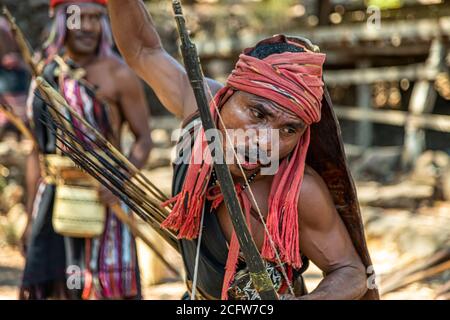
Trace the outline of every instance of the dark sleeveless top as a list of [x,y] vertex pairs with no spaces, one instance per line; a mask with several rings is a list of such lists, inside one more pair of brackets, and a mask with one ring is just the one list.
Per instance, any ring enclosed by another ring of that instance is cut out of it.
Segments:
[[[228,252],[227,241],[222,231],[216,215],[214,214],[209,214],[210,203],[207,201],[205,205],[205,211],[202,240],[200,249],[200,253],[197,286],[204,292],[215,298],[220,299],[223,280],[225,272],[224,268],[226,263]],[[181,191],[187,171],[189,166],[190,152],[184,152],[180,146],[193,146],[195,136],[194,132],[201,124],[197,113],[184,125],[177,149],[176,162],[173,167],[174,173],[172,187],[172,194],[175,195]],[[193,279],[197,246],[198,240],[187,240],[181,239],[179,243],[188,281]]]
[[[202,241],[201,240],[199,263],[197,281],[197,287],[203,292],[216,299],[220,299],[228,254],[228,243],[219,223],[217,216],[214,212],[210,212],[211,203],[206,200],[205,205]],[[189,166],[190,152],[183,152],[186,146],[193,146],[197,130],[201,127],[201,123],[198,112],[184,121],[183,127],[177,148],[176,158],[173,167],[174,172],[172,186],[172,194],[175,195],[181,191],[187,171]],[[192,281],[194,273],[197,245],[198,241],[181,239],[179,242],[180,250],[183,260],[186,272],[187,280]],[[308,262],[306,257],[302,257],[303,261],[303,266],[301,271],[295,271],[296,276],[300,275],[308,266]]]

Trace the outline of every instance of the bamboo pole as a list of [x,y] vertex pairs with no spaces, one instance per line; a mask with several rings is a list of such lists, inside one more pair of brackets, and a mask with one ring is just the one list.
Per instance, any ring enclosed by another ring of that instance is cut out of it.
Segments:
[[329,84],[341,85],[362,84],[369,84],[377,82],[397,82],[403,79],[407,79],[411,81],[422,80],[434,81],[437,77],[440,71],[439,67],[431,67],[425,64],[412,64],[414,65],[385,67],[377,67],[358,70],[352,69],[347,69],[336,71],[328,71],[324,73],[325,82]]
[[414,122],[417,127],[443,132],[450,132],[450,116],[446,115],[428,114],[417,115],[411,114],[409,112],[393,110],[362,110],[357,107],[334,106],[334,110],[339,119],[358,121],[370,121],[383,124],[397,126],[404,126],[409,122]]
[[[102,166],[103,168],[111,173],[110,179],[117,177],[119,181],[123,184],[123,189],[128,192],[127,194],[132,198],[140,201],[139,204],[143,209],[158,215],[160,224],[166,217],[169,213],[165,214],[163,213],[159,203],[150,198],[136,185],[135,185],[131,179],[106,160],[103,156],[90,147],[85,147],[82,141],[78,138],[64,126],[63,126],[57,122],[53,122],[55,126],[62,131],[62,135],[57,130],[53,130],[54,134],[61,139],[68,136],[71,140],[76,142],[84,150],[83,154],[88,157],[91,157],[88,159],[97,165]],[[65,117],[61,117],[66,121],[69,121]],[[82,134],[87,137],[86,133],[80,132]],[[83,162],[78,165],[83,166]],[[55,110],[56,113],[60,114]]]
[[3,13],[9,23],[10,27],[23,58],[26,63],[30,68],[33,76],[39,75],[39,71],[36,65],[33,60],[32,52],[30,46],[19,27],[17,25],[15,19],[10,12],[6,6],[3,6]]
[[146,235],[141,231],[137,225],[135,220],[128,215],[122,208],[119,204],[115,204],[111,207],[118,219],[123,223],[129,227],[134,236],[140,238],[152,251],[169,270],[175,274],[178,278],[182,278],[182,277],[178,270],[167,261],[164,257],[162,253],[160,253],[152,243],[150,239],[148,239]]
[[36,140],[32,133],[30,131],[22,120],[12,112],[11,108],[8,106],[0,103],[0,111],[3,112],[8,119],[12,124],[18,128],[18,129],[27,139],[32,141],[35,147],[38,145]]
[[[362,42],[383,41],[389,41],[394,37],[399,37],[403,39],[410,39],[417,43],[418,41],[427,42],[439,37],[448,37],[450,34],[450,17],[446,16],[438,18],[430,18],[407,21],[383,22],[379,29],[371,28],[365,23],[357,23],[350,25],[344,25],[329,27],[304,28],[291,31],[291,34],[297,34],[314,41],[317,45],[338,46],[342,47],[344,45],[352,49]],[[253,34],[239,40],[231,36],[229,37],[222,37],[198,43],[198,50],[201,57],[218,57],[216,56],[228,57],[234,54],[242,51],[245,47],[250,47],[255,43],[262,39],[272,36],[271,34]],[[377,46],[370,45],[365,49],[376,51],[378,50]]]
[[[92,176],[103,185],[107,185],[110,181],[104,178],[105,174],[96,168],[95,164],[85,157],[78,149],[73,147],[66,140],[61,140],[61,136],[57,136],[57,138],[70,152],[65,151],[60,147],[58,147],[61,151],[66,152],[66,155],[76,162],[76,163],[84,168],[84,170]],[[174,249],[178,250],[175,236],[169,232],[165,231],[165,232],[162,231],[160,225],[160,221],[154,220],[149,220],[145,218],[152,218],[151,216],[141,213],[142,218],[152,226]],[[108,186],[113,193],[113,194],[119,197],[122,191],[118,186],[113,184]],[[133,201],[130,202],[130,199],[125,199],[124,201],[131,209],[137,213],[141,212],[139,208],[135,206]],[[87,165],[84,164],[87,162]]]
[[6,7],[7,6],[3,6],[3,13],[7,19],[23,57],[25,61],[29,66],[34,77],[35,77],[41,91],[51,104],[58,107],[62,106],[81,122],[104,144],[106,148],[112,151],[119,160],[126,164],[130,171],[135,177],[136,179],[141,181],[142,185],[155,195],[162,202],[167,201],[168,197],[152,184],[150,180],[144,175],[118,150],[82,117],[72,110],[63,97],[53,88],[46,83],[44,79],[40,77],[40,72],[33,60],[30,47],[19,27],[17,25],[14,18]]
[[[43,95],[52,106],[57,107],[59,111],[62,111],[61,106],[67,110],[87,127],[105,146],[108,149],[121,161],[125,164],[134,177],[156,197],[161,201],[166,201],[167,197],[155,186],[118,150],[84,119],[72,110],[63,97],[39,76],[40,72],[33,59],[29,45],[8,9],[4,5],[3,12],[7,19],[23,57],[30,68],[33,76],[36,77],[36,82]],[[167,262],[151,243],[149,239],[144,236],[136,226],[132,220],[122,211],[120,207],[116,207],[113,211],[120,220],[129,226],[132,231],[136,236],[140,237],[167,267],[179,277],[181,277],[178,271]],[[2,106],[1,109],[7,116],[24,134],[27,137],[37,144],[33,136],[22,122],[17,119],[7,108]],[[61,117],[61,113],[51,112],[54,120],[59,119],[60,124],[69,132],[73,133],[72,129],[63,124],[65,117]],[[81,147],[71,138],[72,147]],[[91,85],[87,87],[91,90]],[[168,240],[173,246],[175,245]]]
[[60,93],[50,86],[44,78],[40,77],[36,77],[36,83],[40,90],[56,101],[52,105],[61,111],[62,108],[67,111],[84,125],[95,137],[97,139],[121,161],[129,168],[135,179],[141,182],[143,186],[146,186],[147,190],[155,194],[156,197],[162,202],[167,201],[168,197],[165,195],[138,169],[115,147],[82,117],[71,108],[60,94]]
[[[58,133],[57,129],[50,128],[51,132],[55,135],[58,141],[62,143],[67,150],[65,150],[60,146],[57,145],[59,149],[77,164],[101,183],[107,186],[120,197],[120,193],[126,196],[127,204],[131,205],[133,210],[140,214],[142,218],[148,222],[155,223],[154,227],[160,230],[160,224],[165,217],[163,214],[159,214],[159,219],[148,214],[148,212],[154,213],[157,210],[161,210],[160,207],[152,208],[146,211],[144,207],[144,214],[140,210],[142,204],[139,198],[131,196],[126,191],[121,180],[115,176],[115,174],[107,171],[100,167],[98,162],[88,154],[82,151],[79,147],[73,145],[65,139],[64,134]],[[170,237],[166,240],[170,239],[176,242],[176,236],[167,230],[166,234]],[[48,115],[47,125],[51,124],[53,120]],[[61,130],[64,127],[60,127]],[[140,207],[136,207],[137,204]]]

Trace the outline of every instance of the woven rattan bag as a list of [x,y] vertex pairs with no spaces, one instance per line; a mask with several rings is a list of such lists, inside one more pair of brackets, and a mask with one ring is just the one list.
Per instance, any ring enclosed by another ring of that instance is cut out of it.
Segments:
[[52,222],[55,232],[64,236],[80,238],[91,238],[100,236],[103,232],[105,227],[106,212],[106,208],[99,200],[96,186],[88,176],[75,166],[71,160],[65,157],[56,155],[46,156],[46,161],[47,167],[52,174],[56,186],[56,190],[53,211]]

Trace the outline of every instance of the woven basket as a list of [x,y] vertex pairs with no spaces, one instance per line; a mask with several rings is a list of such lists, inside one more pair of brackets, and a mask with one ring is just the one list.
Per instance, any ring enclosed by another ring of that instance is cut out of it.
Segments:
[[79,238],[91,238],[101,236],[105,227],[106,211],[106,207],[99,202],[97,190],[98,183],[85,172],[78,168],[72,160],[68,157],[56,154],[49,154],[44,157],[42,164],[44,171],[44,176],[47,183],[56,185],[56,190],[53,211],[52,222],[55,232],[64,236]]
[[103,232],[105,227],[106,209],[104,205],[99,202],[97,191],[90,187],[63,185],[57,185],[52,220],[54,230],[59,234],[66,236],[80,238],[91,238],[100,236]]

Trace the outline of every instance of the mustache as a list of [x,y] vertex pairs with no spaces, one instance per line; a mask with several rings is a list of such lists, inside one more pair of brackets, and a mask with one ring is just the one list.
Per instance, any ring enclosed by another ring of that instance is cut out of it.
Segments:
[[86,39],[86,38],[90,39],[94,39],[95,40],[99,38],[99,34],[91,32],[81,31],[76,31],[75,34],[74,34],[77,39]]
[[236,146],[234,149],[237,154],[244,157],[247,161],[249,160],[253,161],[266,162],[270,160],[270,156],[268,152],[262,148],[255,146]]

